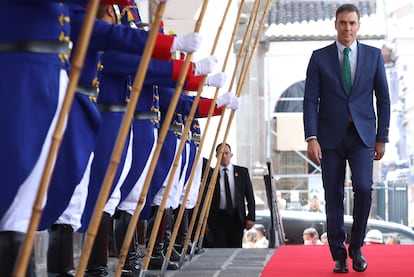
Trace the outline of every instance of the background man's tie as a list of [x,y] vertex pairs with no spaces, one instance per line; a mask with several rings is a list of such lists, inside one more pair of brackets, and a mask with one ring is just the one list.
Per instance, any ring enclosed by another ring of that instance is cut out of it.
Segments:
[[228,170],[227,168],[223,168],[224,174],[225,194],[226,192],[226,209],[229,214],[232,214],[233,212],[233,206],[231,194],[230,189],[229,181],[227,171]]
[[352,87],[351,71],[351,67],[349,57],[349,52],[352,50],[348,47],[344,49],[344,54],[342,68],[346,85],[346,87],[348,95],[350,94]]

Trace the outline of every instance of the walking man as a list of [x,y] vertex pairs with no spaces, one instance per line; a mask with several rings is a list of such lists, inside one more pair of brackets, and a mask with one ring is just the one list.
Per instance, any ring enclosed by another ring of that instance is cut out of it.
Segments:
[[[373,179],[373,161],[382,159],[385,151],[385,144],[388,140],[388,133],[390,117],[390,104],[388,87],[381,50],[361,43],[355,39],[360,26],[360,14],[358,8],[351,4],[343,4],[336,11],[335,28],[337,32],[337,38],[335,42],[321,49],[314,51],[310,59],[307,71],[303,109],[303,114],[305,137],[308,144],[307,152],[310,159],[316,163],[321,164],[323,185],[325,190],[327,225],[327,229],[330,251],[335,264],[333,271],[337,273],[348,273],[347,255],[352,259],[352,268],[358,272],[366,271],[367,263],[361,251],[371,206],[371,195]],[[344,186],[347,161],[352,173],[352,184],[354,196],[353,221],[348,254],[344,243],[346,236],[344,222]],[[376,108],[373,102],[374,96],[376,100]]]

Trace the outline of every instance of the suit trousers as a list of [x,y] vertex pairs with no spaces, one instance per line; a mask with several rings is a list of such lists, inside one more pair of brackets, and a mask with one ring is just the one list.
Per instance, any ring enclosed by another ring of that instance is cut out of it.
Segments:
[[224,210],[219,210],[219,214],[217,218],[218,221],[213,230],[208,230],[212,232],[213,247],[218,248],[242,248],[242,239],[243,235],[244,225],[240,220],[236,210],[233,214],[229,214]]
[[[353,224],[349,241],[351,247],[356,248],[360,248],[363,244],[366,228],[366,224],[370,213],[371,201],[374,147],[367,147],[362,141],[353,123],[350,123],[343,140],[337,148],[333,149],[322,149],[322,161],[321,161],[323,185],[325,192],[328,237],[331,253],[333,260],[339,260],[347,257],[346,249],[344,244],[346,239],[346,232],[344,222],[344,185],[348,186],[352,185],[352,189],[354,197],[353,216]],[[351,171],[351,184],[344,184],[346,171],[346,162],[348,161]]]

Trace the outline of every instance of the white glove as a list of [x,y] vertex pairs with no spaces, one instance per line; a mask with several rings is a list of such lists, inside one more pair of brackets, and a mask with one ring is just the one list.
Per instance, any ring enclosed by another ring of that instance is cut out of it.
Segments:
[[219,72],[217,73],[212,75],[208,75],[206,79],[206,85],[208,86],[212,86],[217,88],[221,88],[225,83],[227,78],[227,75],[223,72]]
[[175,36],[171,49],[171,53],[173,53],[177,51],[182,51],[190,53],[196,52],[198,49],[201,43],[201,35],[198,33],[194,32],[183,36]]
[[212,72],[218,61],[217,57],[215,56],[209,56],[197,62],[194,62],[195,67],[194,74],[199,76],[202,75],[206,75]]
[[231,93],[231,99],[230,104],[227,105],[227,108],[234,110],[238,110],[239,106],[239,97],[238,97],[232,93],[230,92],[228,93]]
[[226,105],[226,106],[230,104],[232,98],[232,94],[233,93],[229,92],[227,93],[226,93],[218,97],[217,98],[216,103],[217,107],[220,107]]

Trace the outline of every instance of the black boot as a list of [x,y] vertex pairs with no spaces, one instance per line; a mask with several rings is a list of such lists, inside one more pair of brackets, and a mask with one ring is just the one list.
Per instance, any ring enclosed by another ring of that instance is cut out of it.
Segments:
[[[164,256],[166,253],[170,243],[175,220],[174,210],[171,208],[165,210],[166,225],[165,229],[164,248]],[[179,252],[173,247],[172,250],[169,260],[175,262],[179,262],[181,258],[181,256]]]
[[[1,231],[0,234],[0,276],[12,276],[14,268],[15,262],[17,261],[20,247],[23,241],[25,234],[20,232],[8,231]],[[32,251],[28,266],[26,273],[26,277],[35,277],[36,273],[33,250]]]
[[[124,265],[122,270],[121,277],[138,277],[140,270],[142,262],[146,254],[140,252],[138,246],[137,238],[136,233],[131,242]],[[120,255],[120,252],[123,245],[124,239],[128,229],[130,221],[132,216],[125,211],[117,210],[115,214],[114,221],[114,236],[116,249],[118,250],[117,254]]]
[[106,265],[88,265],[84,276],[87,277],[108,277],[108,266]]
[[[164,243],[162,242],[156,242],[154,246],[148,269],[153,269],[160,270],[162,267],[165,258],[164,253]],[[178,264],[174,263],[175,262],[168,261],[167,268],[169,270],[175,270],[179,269],[179,268]]]
[[[180,255],[184,255],[182,261],[186,261],[187,260],[186,255],[186,253],[182,253],[182,252],[186,238],[188,233],[189,223],[189,209],[185,209],[182,218],[178,231],[176,240],[174,246],[174,250],[180,254]],[[176,209],[174,211],[175,218],[178,215],[180,207]]]
[[155,219],[155,218],[157,215],[158,210],[159,206],[152,206],[151,209],[151,217],[147,220],[146,237],[148,240],[151,236],[151,234],[152,232]]
[[118,257],[117,253],[116,244],[115,246],[114,229],[114,219],[115,218],[111,217],[110,224],[108,242],[108,256],[111,257]]
[[47,268],[48,276],[59,277],[67,277],[75,275],[75,271],[73,253],[73,229],[71,225],[63,224],[55,224],[48,230],[49,238],[48,242],[47,259]]
[[108,277],[108,265],[107,267],[108,259],[108,242],[110,223],[110,218],[109,214],[104,212],[99,226],[98,232],[95,239],[85,274],[85,277]]
[[[165,235],[166,223],[166,219],[165,212],[164,212],[161,220],[159,228],[157,234],[157,238],[153,249],[151,259],[150,257],[149,269],[161,269],[163,262],[165,258],[164,253],[164,243]],[[172,270],[176,270],[178,269],[178,265],[174,263],[169,261],[167,267],[167,269]],[[152,215],[154,215],[154,217],[156,217],[156,213]]]

